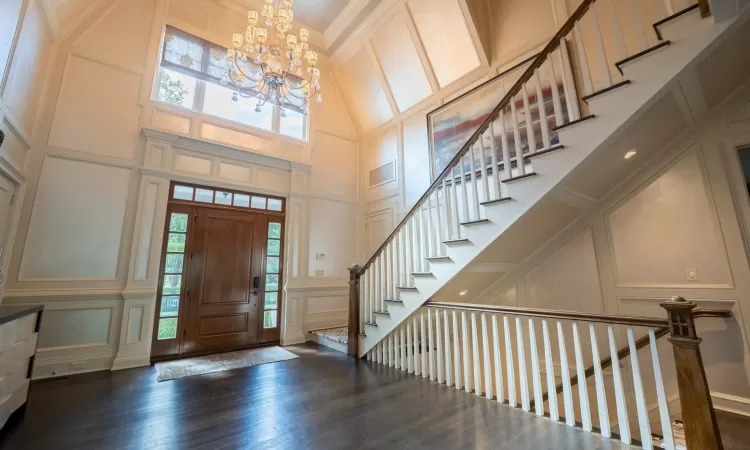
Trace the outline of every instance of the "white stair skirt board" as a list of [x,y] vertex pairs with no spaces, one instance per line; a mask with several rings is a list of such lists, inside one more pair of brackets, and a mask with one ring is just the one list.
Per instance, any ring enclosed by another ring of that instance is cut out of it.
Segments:
[[[398,288],[398,299],[402,301],[398,308],[388,308],[389,315],[369,318],[373,309],[367,306],[382,301],[378,289],[373,289],[363,306],[367,320],[376,324],[367,324],[367,335],[360,338],[359,354],[365,355],[410,316],[488,247],[502,237],[509,240],[523,238],[523,229],[511,226],[522,218],[534,217],[540,212],[534,209],[553,196],[557,186],[583,162],[607,151],[614,136],[651,107],[658,100],[663,89],[733,24],[732,20],[717,24],[709,19],[702,19],[699,14],[686,14],[663,29],[664,40],[670,40],[670,45],[632,60],[620,66],[630,84],[590,100],[589,109],[594,118],[557,130],[559,141],[565,148],[534,157],[533,170],[537,176],[530,176],[505,185],[503,194],[513,200],[482,206],[481,214],[473,214],[471,218],[487,219],[468,226],[459,225],[460,237],[469,240],[459,245],[446,245],[439,256],[447,256],[443,261],[428,263],[432,277],[414,276],[409,289]],[[403,230],[421,229],[417,219]],[[407,248],[407,261],[411,260],[415,250]],[[420,267],[427,262],[416,263],[419,269],[405,272],[425,272]],[[426,256],[432,256],[432,252],[424,252]]]
[[332,328],[310,331],[310,340],[319,344],[338,351],[345,353],[347,352],[348,338],[348,327],[335,327],[337,328]]
[[272,363],[299,358],[298,356],[277,346],[249,350],[232,352],[159,363],[155,364],[158,382],[177,379],[196,375],[200,375],[235,369]]

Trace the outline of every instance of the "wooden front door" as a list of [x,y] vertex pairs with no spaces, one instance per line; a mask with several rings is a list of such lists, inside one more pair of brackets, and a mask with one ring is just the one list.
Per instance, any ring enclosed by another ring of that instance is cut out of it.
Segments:
[[208,208],[196,208],[190,259],[190,271],[187,282],[187,318],[182,353],[191,353],[253,345],[259,342],[260,319],[262,312],[260,306],[260,285],[262,274],[263,253],[266,242],[266,220],[265,215]]

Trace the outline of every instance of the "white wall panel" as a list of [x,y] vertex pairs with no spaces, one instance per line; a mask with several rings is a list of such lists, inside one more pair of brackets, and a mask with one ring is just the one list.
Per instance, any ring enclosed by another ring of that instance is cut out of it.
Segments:
[[112,308],[98,308],[88,309],[53,309],[45,310],[42,325],[39,336],[38,347],[40,352],[55,350],[68,347],[107,345],[109,341],[112,313]]
[[428,135],[427,125],[424,114],[418,114],[413,117],[405,121],[403,125],[403,156],[404,196],[405,204],[409,206],[413,205],[421,196],[431,184],[430,171],[430,161]]
[[[654,286],[658,287],[681,286],[732,286],[733,282],[717,214],[703,170],[703,160],[697,145],[649,185],[611,212],[608,221],[613,248],[613,255],[617,284],[624,286]],[[698,281],[688,281],[687,276],[688,269],[697,269]]]
[[131,178],[131,170],[112,166],[47,156],[43,165],[33,207],[26,244],[23,250],[19,280],[116,280],[123,228]]
[[146,183],[143,195],[141,217],[138,238],[138,242],[136,266],[136,273],[134,279],[139,280],[146,280],[149,272],[149,260],[151,255],[152,235],[152,231],[155,225],[156,212],[159,189],[159,184],[151,182]]
[[16,32],[21,10],[23,5],[23,0],[5,0],[0,3],[0,70],[4,72],[7,63],[9,58],[14,37]]
[[409,0],[407,3],[409,7],[427,54],[440,86],[444,87],[480,66],[480,61],[462,11],[457,0]]
[[500,2],[491,2],[491,11],[494,35],[493,45],[496,61],[501,64],[509,63],[511,60],[528,54],[538,46],[546,44],[551,36],[557,31],[558,27],[555,23],[552,7],[552,3],[548,0],[509,0]]
[[154,109],[151,120],[151,127],[153,128],[185,135],[189,135],[191,130],[191,120],[190,118]]
[[393,112],[386,96],[385,88],[377,74],[377,68],[367,48],[363,47],[350,59],[339,68],[339,81],[350,109],[356,118],[362,130],[367,131],[371,130],[393,118]]
[[[311,114],[311,120],[315,128],[322,131],[354,141],[357,141],[357,133],[354,127],[340,90],[336,82],[328,60],[319,56],[319,62],[318,67],[321,71],[321,92],[323,99],[322,103],[313,102],[310,104]],[[314,135],[313,138],[317,139],[319,135]]]
[[432,93],[424,68],[421,63],[418,52],[412,39],[403,16],[397,14],[373,35],[372,43],[399,110],[403,112],[431,95]]
[[2,94],[3,98],[22,128],[24,132],[30,135],[34,129],[39,102],[42,95],[46,72],[54,50],[52,40],[48,30],[40,0],[33,0],[29,5],[21,29],[11,65],[6,86]]
[[142,109],[138,104],[142,79],[139,75],[70,54],[66,67],[49,137],[49,145],[69,149],[127,160],[133,159],[139,139]]
[[76,41],[75,46],[84,49],[87,53],[110,63],[120,66],[137,68],[145,65],[156,3],[156,0],[119,0],[101,17]]
[[178,172],[189,173],[207,176],[211,174],[211,169],[212,161],[209,159],[188,155],[180,152],[175,152],[174,158],[173,169]]
[[245,183],[250,183],[252,179],[252,169],[248,167],[231,164],[224,163],[220,163],[219,168],[219,177],[224,178],[230,180],[237,181]]
[[[312,198],[310,202],[310,224],[309,275],[316,276],[316,271],[320,270],[324,271],[324,276],[347,277],[348,273],[347,269],[356,261],[357,235],[357,205],[353,204]],[[318,260],[315,254],[321,254],[325,255],[324,259]]]
[[398,167],[398,162],[399,134],[397,128],[390,128],[382,135],[374,138],[371,142],[367,144],[364,157],[366,170],[364,176],[364,186],[366,190],[366,196],[368,200],[378,199],[393,195],[398,192],[398,186],[397,179],[387,183],[370,187],[369,173],[373,170],[395,161]]
[[357,186],[357,147],[354,143],[323,133],[318,133],[312,153],[312,166],[310,186],[313,194],[318,196],[351,197],[356,198]]
[[271,148],[272,144],[268,141],[260,137],[207,123],[204,123],[201,128],[201,137],[205,139],[232,146],[244,148],[260,152],[268,153],[272,153]]

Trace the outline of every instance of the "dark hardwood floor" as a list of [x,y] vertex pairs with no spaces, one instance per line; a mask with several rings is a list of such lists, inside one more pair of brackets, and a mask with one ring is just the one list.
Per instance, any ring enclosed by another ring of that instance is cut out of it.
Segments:
[[301,357],[295,360],[158,383],[153,367],[117,372],[102,372],[33,383],[25,418],[8,433],[0,445],[1,449],[150,449],[402,449],[624,449],[628,446],[460,391],[375,364],[347,359],[344,355],[313,344],[286,347]]

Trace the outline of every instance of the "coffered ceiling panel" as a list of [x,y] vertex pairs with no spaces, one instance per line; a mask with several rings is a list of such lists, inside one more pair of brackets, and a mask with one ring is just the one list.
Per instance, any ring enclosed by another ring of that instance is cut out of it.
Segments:
[[429,96],[432,92],[418,53],[402,15],[396,15],[372,37],[372,43],[390,88],[393,94],[399,110],[403,112]]
[[[350,0],[296,0],[293,4],[295,19],[314,29],[322,32],[326,30],[341,12]],[[259,10],[264,6],[264,1],[260,0],[216,0],[218,4],[227,3],[232,3],[251,9]]]
[[367,132],[393,118],[393,112],[388,101],[384,87],[379,78],[375,62],[368,51],[367,47],[364,47],[350,59],[339,67],[338,75],[345,98],[353,113],[362,131]]
[[440,86],[444,87],[480,66],[480,61],[466,22],[465,18],[457,0],[408,0],[408,5],[414,20],[427,54]]

